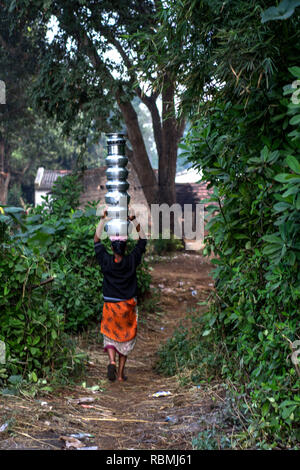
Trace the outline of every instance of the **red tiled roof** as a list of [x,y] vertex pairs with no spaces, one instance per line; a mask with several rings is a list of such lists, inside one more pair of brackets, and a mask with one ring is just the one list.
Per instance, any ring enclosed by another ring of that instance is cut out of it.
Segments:
[[44,170],[43,176],[40,185],[40,189],[52,189],[52,187],[57,178],[61,176],[62,177],[73,172],[70,170]]

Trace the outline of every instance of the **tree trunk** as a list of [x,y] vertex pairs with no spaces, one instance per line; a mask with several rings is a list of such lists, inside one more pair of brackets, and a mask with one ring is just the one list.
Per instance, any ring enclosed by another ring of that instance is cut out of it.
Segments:
[[[175,117],[174,94],[174,88],[171,77],[166,76],[166,85],[163,91],[163,122],[161,123],[160,116],[156,104],[156,94],[143,99],[141,90],[137,86],[137,93],[140,98],[148,108],[151,114],[154,134],[159,160],[159,182],[157,179],[149,159],[139,124],[137,115],[131,103],[121,85],[117,90],[115,96],[126,125],[129,139],[131,143],[133,151],[131,158],[131,162],[138,175],[146,199],[149,205],[156,203],[161,203],[165,202],[172,205],[176,201],[175,186],[175,180],[178,140],[178,135],[177,122]],[[113,84],[115,81],[110,71],[106,69],[102,59],[99,55],[93,41],[81,27],[77,25],[79,31],[81,31],[81,35],[74,35],[73,31],[70,33],[78,43],[81,50],[88,55],[96,70],[99,70],[99,76],[104,73],[109,83]],[[131,68],[131,63],[120,43],[109,34],[106,39],[113,44],[118,50],[129,69]],[[75,16],[73,16],[74,24],[77,23]],[[56,13],[60,18],[60,12]]]
[[4,205],[7,204],[8,190],[9,183],[10,181],[11,175],[8,171],[8,173],[4,173],[4,172],[0,174],[0,204]]
[[177,127],[177,122],[175,117],[174,94],[174,87],[172,83],[166,83],[162,92],[162,154],[159,160],[159,203],[166,203],[170,205],[174,204],[176,201],[175,180],[178,144]]
[[132,163],[140,181],[146,199],[149,205],[153,204],[158,202],[158,183],[153,169],[150,162],[139,125],[137,115],[130,101],[124,101],[120,92],[118,92],[116,98],[120,109],[124,118],[128,133],[128,135],[133,151],[131,159],[131,163]]
[[0,204],[4,204],[3,205],[7,204],[8,190],[8,188],[11,176],[9,171],[5,173],[5,163],[7,166],[7,162],[5,162],[6,152],[6,147],[4,139],[0,137]]

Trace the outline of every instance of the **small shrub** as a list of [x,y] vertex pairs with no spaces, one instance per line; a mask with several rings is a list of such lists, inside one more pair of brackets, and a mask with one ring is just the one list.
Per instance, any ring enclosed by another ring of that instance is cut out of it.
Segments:
[[171,234],[170,238],[164,237],[161,233],[159,237],[160,238],[151,240],[150,245],[155,254],[162,255],[167,253],[171,253],[176,251],[180,251],[184,249],[184,244],[182,240],[177,238],[172,234]]

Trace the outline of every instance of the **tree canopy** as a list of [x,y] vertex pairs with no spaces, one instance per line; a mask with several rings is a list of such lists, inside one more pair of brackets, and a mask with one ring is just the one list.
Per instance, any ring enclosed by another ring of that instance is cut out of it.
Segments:
[[[96,2],[92,0],[47,2],[49,1],[32,1],[6,2],[16,27],[20,28],[20,21],[25,22],[27,28],[33,23],[44,31],[50,23],[57,25],[53,32],[53,38],[39,57],[39,73],[34,82],[32,94],[34,105],[64,124],[64,128],[67,132],[79,120],[82,125],[82,139],[85,131],[92,123],[100,131],[105,131],[125,124],[132,149],[129,156],[138,174],[148,202],[161,201],[171,203],[175,202],[175,188],[174,184],[178,143],[184,131],[185,120],[177,115],[175,102],[177,90],[177,80],[165,72],[161,78],[159,87],[153,86],[157,77],[148,75],[146,82],[143,78],[141,72],[144,56],[144,42],[136,36],[136,32],[154,36],[158,27],[157,12],[161,5],[161,1],[112,1]],[[132,103],[135,96],[148,108],[151,117],[159,165],[159,177],[157,182],[146,148],[137,114]],[[162,101],[162,111],[160,116],[158,105],[159,96]]]

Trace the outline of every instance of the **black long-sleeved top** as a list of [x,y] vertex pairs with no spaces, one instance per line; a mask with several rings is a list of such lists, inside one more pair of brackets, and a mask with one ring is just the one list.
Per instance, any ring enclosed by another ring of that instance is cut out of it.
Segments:
[[103,275],[103,294],[104,300],[110,301],[123,300],[129,299],[137,295],[137,286],[136,269],[141,262],[142,256],[146,249],[147,239],[142,239],[140,238],[131,253],[123,256],[122,260],[118,263],[114,261],[114,255],[110,255],[106,250],[103,244],[100,241],[94,244],[96,258],[101,268]]

